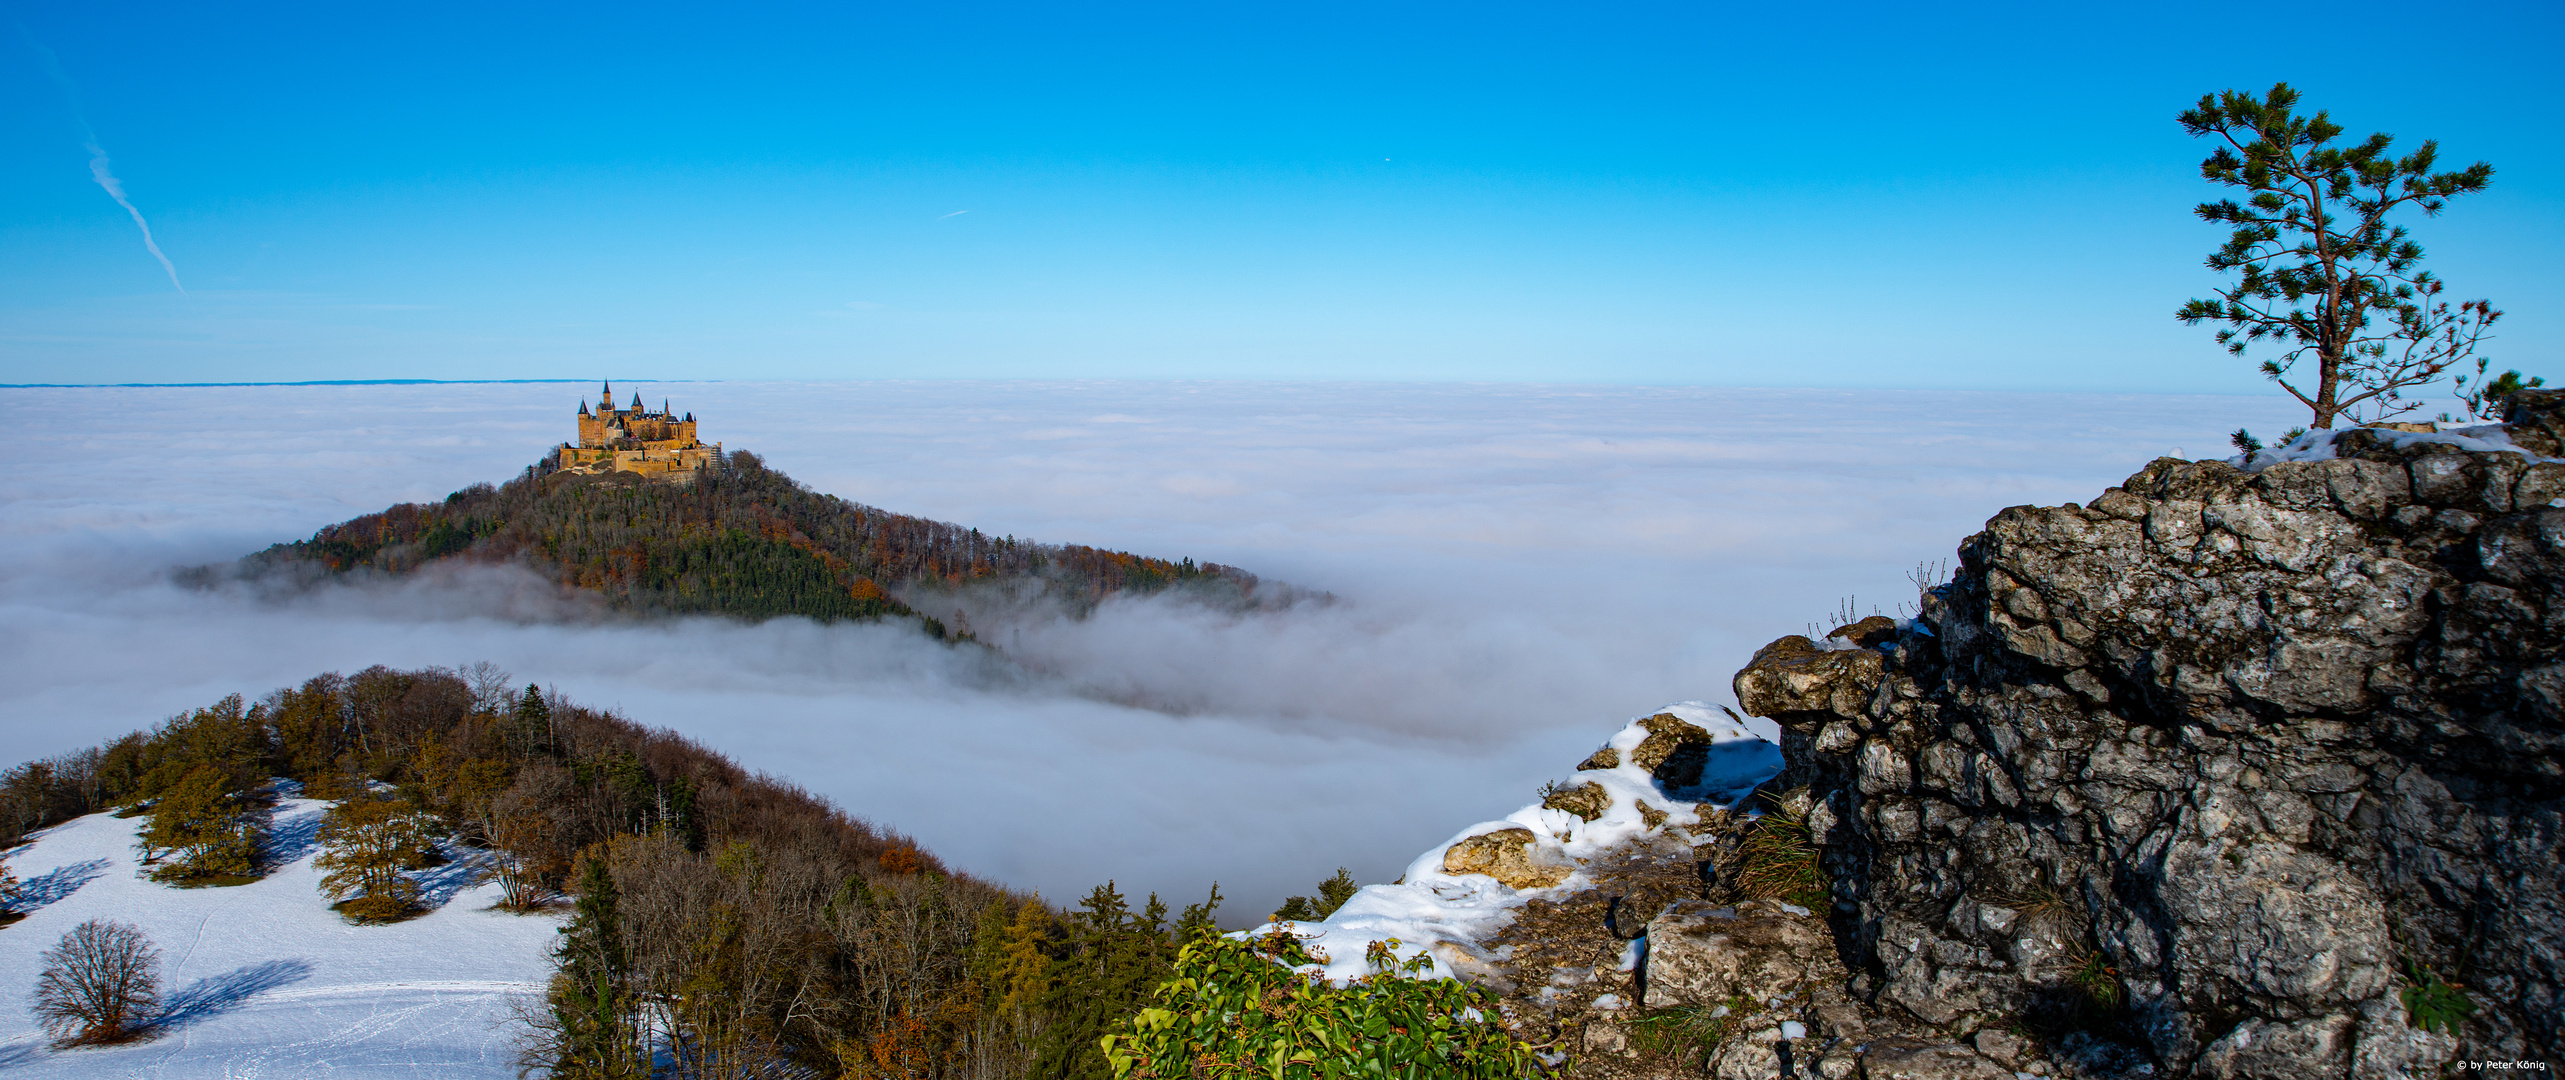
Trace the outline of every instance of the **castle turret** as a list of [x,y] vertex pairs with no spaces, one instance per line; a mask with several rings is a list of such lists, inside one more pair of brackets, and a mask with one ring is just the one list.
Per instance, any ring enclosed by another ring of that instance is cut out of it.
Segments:
[[643,412],[644,408],[642,401],[637,392],[636,393],[631,404],[630,411],[637,413]]

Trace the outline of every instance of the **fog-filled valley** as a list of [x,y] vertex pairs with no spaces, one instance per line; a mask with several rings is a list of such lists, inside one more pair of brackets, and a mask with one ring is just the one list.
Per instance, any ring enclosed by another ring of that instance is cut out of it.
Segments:
[[2286,427],[2293,409],[2272,398],[1503,385],[1031,382],[617,384],[700,417],[705,438],[750,451],[813,488],[884,508],[1018,536],[1229,564],[1336,598],[1240,616],[1161,597],[1112,601],[1080,621],[1006,609],[979,598],[911,597],[930,616],[961,609],[999,655],[932,642],[906,624],[622,620],[507,568],[451,569],[276,598],[240,587],[194,590],[171,583],[171,567],[228,560],[348,517],[514,475],[563,438],[590,384],[0,389],[19,453],[0,490],[0,755],[13,762],[75,749],[235,692],[255,696],[324,671],[491,662],[579,701],[678,731],[919,840],[958,868],[1062,900],[1106,879],[1185,903],[1217,878],[1239,924],[1342,866],[1377,881],[1459,827],[1509,812],[1626,720],[1674,700],[1726,700],[1729,678],[1762,643],[1838,614],[1899,613],[1915,573],[2005,505],[2087,499],[2159,454],[2225,455],[2224,431]]

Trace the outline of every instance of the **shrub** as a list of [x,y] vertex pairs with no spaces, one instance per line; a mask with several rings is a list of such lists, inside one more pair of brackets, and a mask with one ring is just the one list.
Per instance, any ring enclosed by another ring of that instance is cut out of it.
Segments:
[[146,1032],[158,1007],[158,952],[136,927],[126,923],[92,919],[80,924],[42,955],[43,965],[33,996],[33,1011],[40,1024],[63,1044],[121,1042]]
[[1341,988],[1295,969],[1314,960],[1291,934],[1278,930],[1249,942],[1230,939],[1201,930],[1179,951],[1173,977],[1156,988],[1153,1006],[1140,1010],[1101,1041],[1116,1080],[1174,1080],[1195,1077],[1266,1077],[1294,1080],[1361,1076],[1469,1080],[1527,1075],[1537,1062],[1530,1049],[1492,1021],[1495,1000],[1483,990],[1450,980],[1415,978],[1429,960],[1395,961],[1395,942],[1371,947],[1373,974]]

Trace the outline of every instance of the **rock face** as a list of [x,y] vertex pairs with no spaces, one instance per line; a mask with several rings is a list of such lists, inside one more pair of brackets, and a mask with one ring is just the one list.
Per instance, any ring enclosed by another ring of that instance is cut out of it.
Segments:
[[1445,853],[1444,870],[1454,874],[1485,874],[1512,888],[1521,889],[1545,888],[1564,880],[1570,873],[1570,868],[1537,864],[1532,853],[1535,836],[1528,828],[1505,828],[1473,836],[1451,845]]
[[[2565,1061],[2565,656],[2565,462],[2565,400],[2565,392],[2532,390],[2513,397],[2505,431],[2518,453],[2438,437],[2357,430],[2335,437],[2336,459],[2279,463],[2251,473],[2224,463],[2160,460],[2085,506],[2008,508],[1962,546],[1955,580],[1925,595],[1921,617],[1888,633],[1871,626],[1824,646],[1796,636],[1768,645],[1735,680],[1740,702],[1785,727],[1786,786],[1811,785],[1846,956],[1873,978],[1878,1001],[1957,1034],[2016,1023],[2093,1028],[2144,1048],[2163,1075],[2294,1078],[2432,1075],[2450,1058]],[[2452,1037],[2417,1029],[2405,1002],[2431,979],[2457,985],[2475,1010]]]
[[1773,901],[1750,900],[1724,908],[1697,899],[1674,903],[1646,925],[1647,949],[1643,1004],[1650,1009],[1689,1004],[1721,1004],[1738,997],[1757,1003],[1796,994],[1808,978],[1813,963],[1824,958],[1831,947],[1822,928],[1779,908]]

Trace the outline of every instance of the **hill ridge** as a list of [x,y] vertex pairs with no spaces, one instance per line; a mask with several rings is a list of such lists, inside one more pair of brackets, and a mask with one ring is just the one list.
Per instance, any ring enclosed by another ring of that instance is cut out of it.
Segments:
[[1050,544],[876,508],[810,489],[743,450],[723,454],[690,485],[659,484],[621,473],[582,475],[532,467],[503,485],[473,484],[436,503],[404,503],[324,527],[307,539],[275,544],[230,568],[200,567],[181,576],[200,584],[235,574],[308,584],[368,571],[396,576],[448,561],[519,564],[566,588],[590,592],[620,611],[646,615],[715,614],[755,619],[797,615],[824,621],[914,616],[936,638],[968,635],[914,609],[902,596],[988,583],[1026,586],[1080,615],[1113,594],[1152,594],[1177,589],[1221,606],[1244,608],[1303,598],[1299,590],[1268,586],[1244,569],[1188,559],[1170,560],[1077,544]]

